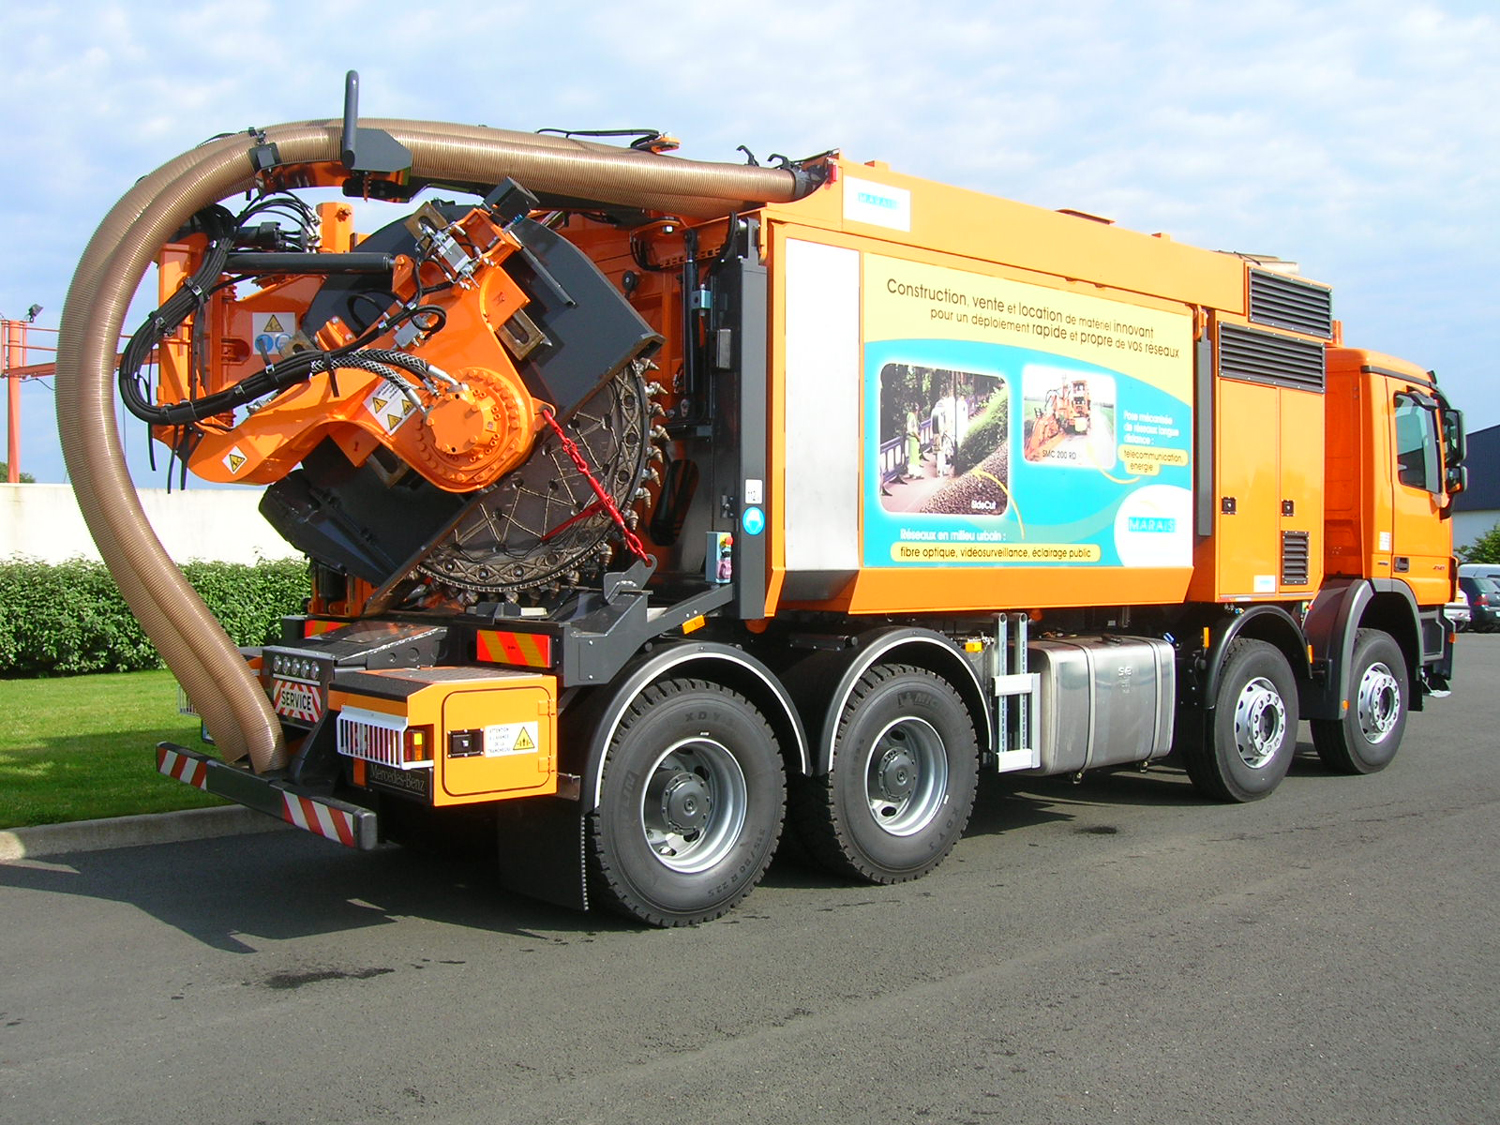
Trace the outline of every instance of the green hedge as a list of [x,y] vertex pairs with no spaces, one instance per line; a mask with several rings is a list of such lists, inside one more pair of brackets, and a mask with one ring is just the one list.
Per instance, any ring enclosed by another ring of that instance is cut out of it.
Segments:
[[[162,667],[162,660],[126,604],[104,564],[77,559],[57,565],[23,560],[0,563],[0,676],[41,676],[130,671]],[[299,560],[280,560],[251,565],[198,561],[183,566],[186,577],[238,645],[266,644],[279,636],[281,616],[299,613],[310,593],[306,563]]]

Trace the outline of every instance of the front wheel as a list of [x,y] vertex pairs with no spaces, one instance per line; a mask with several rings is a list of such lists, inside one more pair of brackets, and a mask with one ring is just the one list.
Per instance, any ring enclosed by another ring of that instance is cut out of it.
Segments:
[[922,877],[948,855],[966,827],[974,800],[978,768],[977,741],[967,707],[951,685],[930,671],[913,666],[893,664],[873,667],[860,678],[838,723],[830,771],[825,777],[798,780],[793,807],[794,823],[807,850],[827,869],[883,885]]
[[1347,774],[1369,774],[1385,768],[1394,758],[1403,735],[1408,707],[1408,675],[1404,655],[1395,640],[1383,631],[1362,629],[1356,633],[1350,680],[1353,696],[1341,720],[1312,720],[1310,724],[1315,748],[1326,767]]
[[1295,752],[1297,723],[1295,682],[1285,657],[1276,647],[1264,641],[1246,638],[1233,641],[1227,649],[1215,697],[1215,708],[1207,739],[1194,741],[1184,748],[1184,763],[1194,786],[1207,796],[1243,803],[1268,796],[1286,775]]
[[706,921],[724,914],[748,894],[762,877],[778,841],[783,819],[785,787],[781,756],[769,724],[749,699],[721,685],[701,680],[673,679],[651,685],[634,701],[619,724],[606,755],[598,805],[590,817],[589,848],[591,893],[619,912],[653,925],[674,926]]

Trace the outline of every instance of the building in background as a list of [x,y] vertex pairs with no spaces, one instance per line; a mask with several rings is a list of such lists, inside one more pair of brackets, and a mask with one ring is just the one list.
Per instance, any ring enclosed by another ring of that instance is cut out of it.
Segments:
[[1467,489],[1454,499],[1453,540],[1455,548],[1469,545],[1500,522],[1500,424],[1468,434],[1466,463],[1468,474]]

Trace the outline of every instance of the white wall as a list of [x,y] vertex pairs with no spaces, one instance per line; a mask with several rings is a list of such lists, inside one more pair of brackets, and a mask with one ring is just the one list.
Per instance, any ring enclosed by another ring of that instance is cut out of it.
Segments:
[[1500,522],[1500,511],[1481,511],[1457,512],[1453,515],[1452,530],[1454,547],[1468,546]]
[[[137,490],[148,518],[171,558],[180,563],[197,559],[244,563],[300,556],[262,518],[257,509],[262,489],[234,488],[167,492],[163,489]],[[57,484],[0,484],[0,560],[20,556],[54,563],[77,557],[96,559],[100,557],[83,520],[71,487]]]

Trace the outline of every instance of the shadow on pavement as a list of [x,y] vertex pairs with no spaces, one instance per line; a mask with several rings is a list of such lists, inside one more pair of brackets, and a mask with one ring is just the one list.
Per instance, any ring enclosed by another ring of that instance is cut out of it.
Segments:
[[358,853],[298,831],[72,854],[0,866],[0,885],[124,902],[214,948],[239,953],[256,952],[249,939],[279,941],[385,925],[410,916],[481,931],[531,937],[634,929],[629,923],[604,913],[581,914],[513,895],[500,888],[492,856],[467,859],[440,858],[389,846]]
[[[214,948],[237,953],[256,952],[255,940],[284,941],[319,934],[333,934],[417,918],[485,932],[551,940],[556,936],[635,931],[641,927],[606,912],[580,913],[525,898],[501,888],[492,854],[484,849],[441,855],[389,846],[358,853],[298,831],[82,853],[0,866],[0,885],[126,903]],[[1168,762],[1143,773],[1133,768],[1095,771],[1076,783],[1069,777],[983,776],[966,836],[985,836],[1082,818],[1085,810],[1124,806],[1215,804],[1197,795],[1181,768]],[[765,882],[767,886],[825,888],[854,885],[821,871],[805,859],[789,825]],[[1291,770],[1298,777],[1331,777],[1305,742]]]

